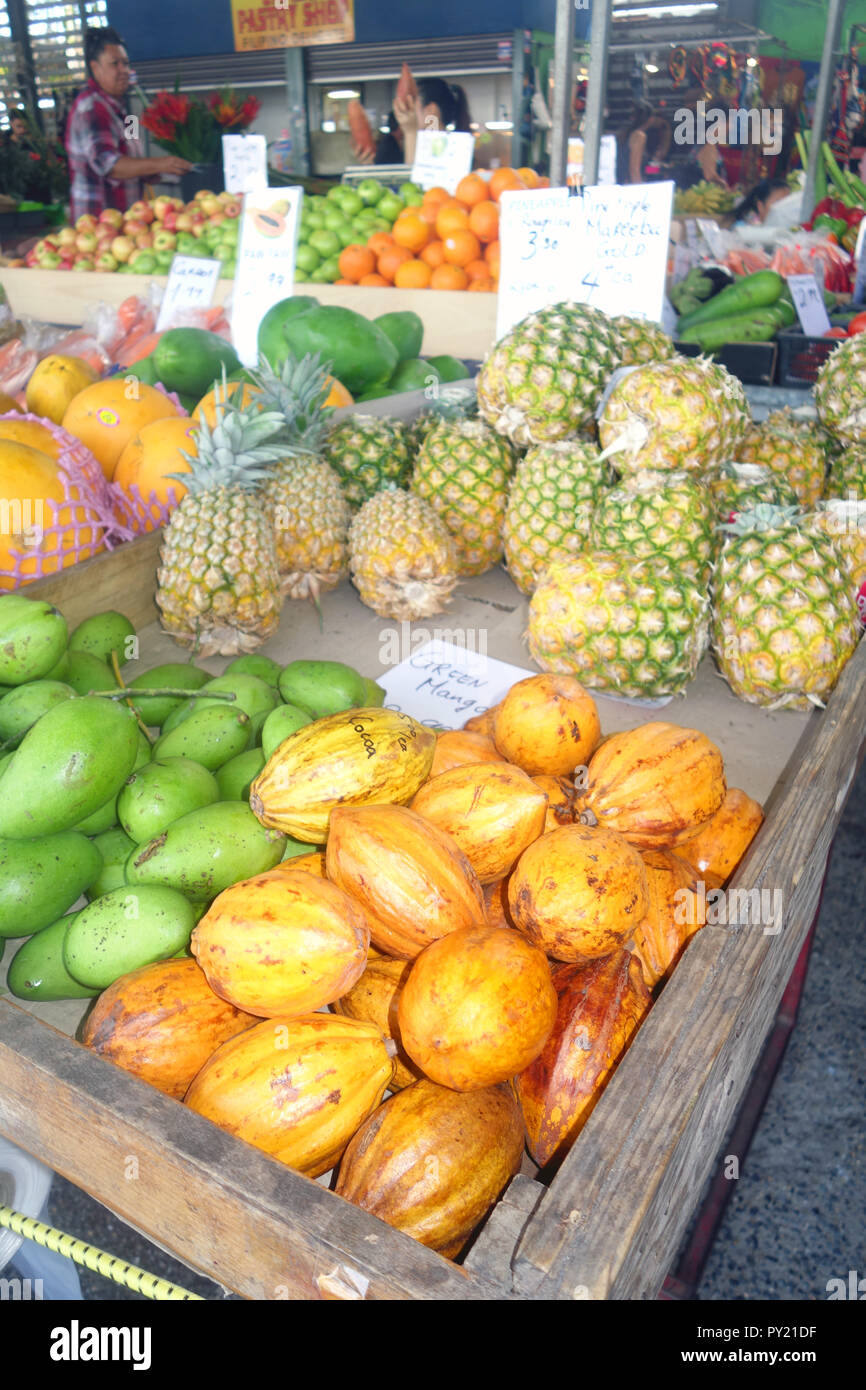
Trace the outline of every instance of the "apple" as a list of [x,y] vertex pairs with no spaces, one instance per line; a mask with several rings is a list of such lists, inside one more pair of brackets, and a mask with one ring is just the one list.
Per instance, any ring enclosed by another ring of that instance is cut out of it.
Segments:
[[179,215],[175,209],[171,207],[166,213],[163,219],[162,224],[165,229],[170,232],[175,232],[177,225],[177,219]]
[[147,232],[148,225],[139,219],[135,218],[129,218],[128,215],[123,224],[123,234],[133,237],[139,234]]
[[72,262],[80,253],[77,246],[73,245],[65,245],[60,248],[59,254],[63,262]]
[[52,269],[60,269],[62,263],[60,255],[55,252],[47,251],[38,256],[38,263],[41,268]]
[[90,233],[94,231],[97,225],[97,220],[95,216],[88,214],[84,214],[79,217],[75,223],[75,227],[78,232],[85,233]]
[[213,227],[221,227],[226,220],[225,216],[222,211],[218,211],[207,217],[206,225]]
[[105,208],[99,215],[99,224],[110,229],[119,230],[123,223],[123,214],[119,209],[111,208]]
[[224,215],[229,218],[236,218],[240,216],[241,210],[241,206],[240,202],[235,200],[224,202],[223,209]]
[[221,206],[216,196],[212,194],[208,194],[200,199],[200,206],[202,211],[206,216],[210,217],[216,214],[220,213]]
[[169,200],[173,209],[177,212],[181,212],[185,209],[186,205],[183,199],[175,197]]
[[187,212],[183,212],[178,214],[175,220],[175,230],[179,232],[183,231],[190,232],[193,226],[193,218],[191,214]]
[[173,200],[164,194],[155,199],[152,205],[153,212],[156,219],[161,221],[166,213],[173,205]]
[[195,219],[192,229],[192,234],[197,238],[201,238],[207,225],[206,221],[203,219]]
[[152,240],[153,249],[159,252],[172,251],[176,248],[177,242],[177,236],[172,232],[166,229],[156,232]]
[[56,236],[56,242],[58,246],[66,246],[68,245],[75,246],[78,234],[74,227],[62,227]]
[[119,262],[108,250],[102,252],[97,256],[95,264],[98,270],[106,272],[113,272],[117,270]]
[[80,256],[73,262],[72,269],[75,271],[93,271],[95,268],[95,263],[92,257],[86,256]]
[[138,233],[134,238],[136,249],[150,250],[153,245],[154,235],[149,232]]
[[25,266],[32,268],[40,265],[40,259],[34,247],[27,254],[25,258]]
[[145,200],[138,200],[129,207],[126,212],[126,219],[131,219],[141,221],[148,225],[154,221],[156,216],[153,206]]
[[133,253],[136,249],[135,244],[129,236],[121,235],[113,239],[110,247],[111,253],[120,264],[124,263],[128,261]]
[[80,233],[76,238],[75,244],[79,252],[89,255],[96,249],[97,243],[97,239],[92,231],[85,231]]

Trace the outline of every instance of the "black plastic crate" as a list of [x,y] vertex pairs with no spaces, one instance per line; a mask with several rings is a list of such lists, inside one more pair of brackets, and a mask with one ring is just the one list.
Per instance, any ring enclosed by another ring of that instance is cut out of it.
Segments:
[[809,336],[801,333],[785,331],[778,334],[779,357],[777,382],[780,386],[810,389],[814,384],[821,368],[832,353],[845,339]]
[[[712,355],[716,360],[744,384],[753,385],[771,385],[775,379],[777,348],[775,342],[763,342],[747,343],[728,343]],[[702,349],[697,344],[675,341],[674,345],[678,353],[691,357],[702,355]]]

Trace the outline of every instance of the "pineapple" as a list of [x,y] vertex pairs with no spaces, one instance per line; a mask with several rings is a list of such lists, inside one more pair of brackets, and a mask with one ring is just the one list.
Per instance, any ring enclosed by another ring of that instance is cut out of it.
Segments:
[[785,411],[776,411],[760,424],[753,424],[748,431],[736,457],[738,462],[755,464],[768,468],[790,485],[802,506],[812,506],[823,493],[826,467],[824,450],[813,425],[807,421],[800,421]]
[[566,559],[580,551],[588,537],[592,511],[611,479],[609,466],[598,458],[598,447],[576,440],[533,446],[518,463],[509,493],[504,532],[505,566],[523,593],[530,594],[552,560]]
[[225,403],[226,390],[215,408],[214,429],[202,418],[197,431],[197,456],[184,455],[193,471],[181,477],[188,490],[166,525],[160,551],[156,598],[163,626],[180,644],[194,649],[198,656],[229,655],[253,651],[277,630],[282,603],[274,533],[254,490],[266,477],[270,464],[283,456],[283,445],[273,442],[285,422],[280,414],[255,407],[227,409]]
[[619,336],[611,319],[589,306],[565,302],[528,315],[497,343],[481,368],[476,384],[480,413],[496,431],[520,446],[571,438],[592,423],[596,406],[619,359]]
[[658,324],[650,320],[638,319],[623,315],[613,319],[612,323],[620,335],[619,354],[619,365],[624,366],[635,365],[647,362],[666,360],[676,355],[673,341],[668,333]]
[[458,555],[456,543],[431,505],[415,494],[402,489],[387,488],[376,493],[362,506],[353,519],[349,531],[350,567],[353,581],[363,602],[382,617],[410,621],[431,616],[443,610],[458,580]]
[[804,518],[803,525],[806,530],[829,537],[836,547],[849,571],[852,589],[860,616],[861,622],[866,623],[866,499],[856,500],[832,499],[818,502],[816,508]]
[[805,709],[822,704],[857,645],[859,633],[850,575],[833,540],[809,532],[794,509],[760,506],[750,513],[741,512],[731,525],[716,568],[713,622],[713,644],[720,669],[735,693],[748,702],[774,709],[785,707]]
[[431,504],[457,542],[460,574],[466,576],[480,574],[502,559],[503,531],[509,482],[514,466],[514,454],[509,443],[480,420],[443,420],[429,429],[416,460],[411,489]]
[[403,421],[369,415],[357,414],[338,423],[330,433],[325,446],[325,459],[337,473],[350,506],[356,509],[386,485],[401,487],[407,482],[411,465],[410,435]]
[[749,423],[748,407],[741,384],[722,367],[703,358],[687,359],[676,356],[668,361],[651,363],[629,370],[616,382],[605,403],[599,421],[599,433],[604,452],[615,455],[613,462],[620,472],[637,472],[642,470],[703,472],[738,455],[736,451]]
[[709,481],[709,488],[717,520],[721,522],[730,522],[740,510],[752,510],[757,504],[766,504],[797,507],[798,503],[797,495],[783,476],[757,464],[726,463]]
[[846,447],[866,443],[866,342],[862,334],[857,334],[834,349],[818,373],[814,391],[815,406],[822,426]]
[[866,500],[866,448],[860,447],[847,449],[831,463],[830,471],[825,490],[826,497],[850,500]]
[[694,676],[708,642],[708,601],[702,589],[659,556],[634,564],[630,557],[589,550],[571,559],[553,563],[539,583],[529,605],[529,646],[532,657],[542,669],[573,674],[587,687],[611,694],[640,699],[661,698],[681,693]]
[[279,411],[285,424],[278,437],[284,446],[284,454],[260,489],[262,506],[274,526],[281,583],[285,594],[292,599],[311,599],[317,603],[320,595],[348,576],[348,528],[350,512],[335,471],[320,457],[329,426],[330,411],[324,407],[330,388],[329,368],[316,357],[306,357],[300,362],[288,357],[277,372],[263,358],[254,379],[262,409]]
[[621,484],[605,493],[593,514],[589,538],[591,547],[628,555],[637,561],[660,556],[692,580],[705,587],[709,582],[713,545],[713,519],[711,499],[707,489],[684,472],[659,473],[648,471],[625,478]]

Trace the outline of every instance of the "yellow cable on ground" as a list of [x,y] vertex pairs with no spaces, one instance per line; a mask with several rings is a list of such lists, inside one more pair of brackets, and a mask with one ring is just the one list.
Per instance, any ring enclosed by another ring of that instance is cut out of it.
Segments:
[[0,1205],[0,1227],[5,1227],[51,1250],[67,1257],[104,1277],[155,1300],[204,1301],[199,1295],[147,1272],[123,1260],[9,1207]]

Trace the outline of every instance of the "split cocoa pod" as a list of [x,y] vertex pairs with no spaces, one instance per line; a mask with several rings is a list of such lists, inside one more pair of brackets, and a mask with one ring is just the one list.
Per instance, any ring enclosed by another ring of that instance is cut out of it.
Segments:
[[525,848],[543,833],[548,802],[547,796],[526,773],[511,764],[501,762],[497,764],[477,763],[452,768],[430,779],[415,795],[410,807],[429,822],[451,835],[469,859],[482,885],[497,881],[509,871]]
[[734,871],[757,833],[764,819],[762,806],[740,789],[729,788],[721,805],[714,815],[702,823],[696,835],[681,845],[680,853],[702,874],[713,880],[710,886],[720,886]]
[[368,960],[367,967],[354,986],[332,1004],[332,1009],[339,1014],[371,1023],[378,1027],[383,1034],[393,1040],[396,1046],[394,1074],[390,1088],[396,1091],[412,1084],[422,1075],[402,1046],[399,1027],[398,1010],[399,998],[411,967],[411,961],[382,958]]
[[83,1026],[82,1042],[100,1056],[177,1099],[182,1099],[196,1074],[223,1043],[257,1023],[258,1019],[227,1003],[210,988],[204,973],[193,958],[163,960],[143,967],[119,978],[98,997]]
[[586,962],[620,949],[646,914],[648,903],[646,873],[639,852],[615,831],[574,824],[545,833],[524,851],[508,880],[508,909],[516,927],[547,954],[561,961]]
[[518,1103],[505,1085],[460,1094],[422,1078],[382,1104],[359,1129],[343,1155],[335,1192],[448,1258],[455,1257],[520,1168],[524,1145],[523,1123]]
[[362,905],[375,947],[391,956],[411,960],[430,943],[455,930],[485,923],[483,891],[470,861],[454,839],[409,808],[391,805],[334,808],[326,849],[327,877]]
[[561,965],[553,971],[553,983],[558,1000],[555,1024],[539,1057],[514,1080],[514,1089],[522,1109],[530,1154],[540,1167],[561,1161],[573,1143],[651,1002],[637,959],[628,951],[619,951],[586,965]]
[[415,959],[398,1002],[398,1020],[403,1047],[417,1066],[431,1080],[460,1092],[495,1086],[522,1071],[540,1053],[556,1018],[556,999],[545,955],[517,932],[484,926],[456,930],[434,942]]
[[642,853],[648,884],[648,910],[642,921],[634,928],[633,949],[639,961],[646,984],[651,989],[671,972],[689,939],[706,923],[705,899],[697,891],[698,872],[683,858],[669,850],[651,850]]
[[392,1045],[373,1024],[325,1013],[316,1013],[297,1018],[261,1022],[219,1048],[194,1079],[184,1100],[187,1105],[228,1132],[271,1155],[309,1177],[315,1178],[335,1167],[352,1136],[381,1101],[393,1075]]
[[601,730],[596,704],[588,691],[573,676],[545,673],[519,681],[511,687],[498,708],[495,716],[493,736],[496,747],[508,761],[516,764],[530,775],[572,776],[577,768],[588,764],[601,736]]

